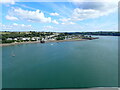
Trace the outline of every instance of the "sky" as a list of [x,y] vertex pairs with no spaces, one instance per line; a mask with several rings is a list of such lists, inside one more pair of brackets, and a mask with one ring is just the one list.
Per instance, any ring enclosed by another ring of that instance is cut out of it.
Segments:
[[118,1],[113,1],[113,0],[110,2],[105,1],[105,0],[101,2],[100,0],[92,2],[88,0],[75,0],[60,2],[40,2],[36,0],[33,3],[32,1],[22,2],[14,0],[3,0],[5,1],[0,1],[0,7],[2,11],[2,13],[0,13],[0,17],[3,19],[0,19],[0,31],[34,31],[61,32],[85,32],[104,31],[118,31]]

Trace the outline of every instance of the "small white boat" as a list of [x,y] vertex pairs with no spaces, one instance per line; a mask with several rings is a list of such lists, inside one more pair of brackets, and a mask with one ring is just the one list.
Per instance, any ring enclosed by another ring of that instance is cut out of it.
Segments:
[[14,53],[10,54],[14,57],[15,57],[15,54]]
[[15,57],[15,54],[11,55],[14,57]]

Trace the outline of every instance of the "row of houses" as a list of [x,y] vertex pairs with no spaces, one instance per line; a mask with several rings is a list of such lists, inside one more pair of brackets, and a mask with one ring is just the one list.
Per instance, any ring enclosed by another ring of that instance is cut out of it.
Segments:
[[[56,39],[58,35],[49,35],[51,36],[41,37],[23,37],[11,38],[7,38],[7,40],[12,40],[19,41],[17,40],[28,41],[38,41],[42,40],[45,41],[52,40],[56,40]],[[73,39],[77,38],[81,38],[81,35],[67,35],[69,36],[64,36],[65,40]]]
[[29,40],[27,41],[32,40],[34,41],[37,40],[37,41],[40,40],[40,37],[31,37],[33,38],[27,37],[18,37],[16,38],[7,38],[7,40],[16,40],[14,41],[20,40],[26,41]]
[[37,37],[30,37],[32,38],[28,37],[23,37],[11,38],[7,38],[7,40],[12,40],[19,41],[17,40],[28,41],[36,41],[45,40],[43,41],[51,40],[55,40],[54,36],[56,35],[50,35],[52,36],[43,37],[45,38],[41,37],[43,38]]

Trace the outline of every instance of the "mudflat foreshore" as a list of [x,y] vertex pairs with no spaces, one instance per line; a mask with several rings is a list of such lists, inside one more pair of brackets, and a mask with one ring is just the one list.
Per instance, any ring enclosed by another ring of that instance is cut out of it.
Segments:
[[[3,46],[5,46],[18,45],[23,44],[27,44],[36,43],[40,43],[40,41],[30,41],[26,42],[17,42],[4,44],[0,44],[1,48]],[[51,40],[45,41],[45,43],[54,42],[62,42],[75,41],[80,41],[89,40],[87,39],[72,39],[68,40]]]

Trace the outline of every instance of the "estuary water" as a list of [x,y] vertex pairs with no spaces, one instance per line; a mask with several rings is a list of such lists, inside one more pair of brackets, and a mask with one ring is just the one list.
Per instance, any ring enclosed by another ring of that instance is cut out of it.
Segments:
[[38,43],[32,44],[26,44],[11,46],[7,46],[2,48],[2,76],[3,74],[2,80],[2,84],[3,88],[77,88],[98,87],[117,87],[118,85],[118,37],[110,36],[98,36],[101,38],[94,40],[79,41],[67,42],[60,42],[58,43],[54,42],[42,44]]

